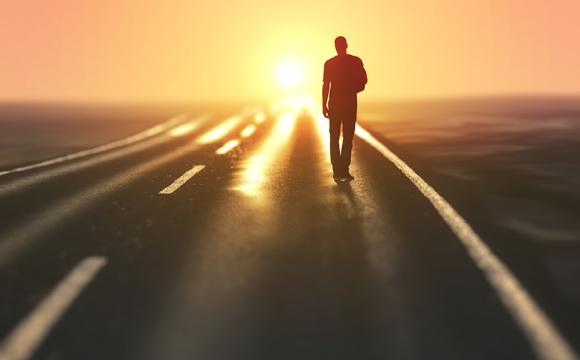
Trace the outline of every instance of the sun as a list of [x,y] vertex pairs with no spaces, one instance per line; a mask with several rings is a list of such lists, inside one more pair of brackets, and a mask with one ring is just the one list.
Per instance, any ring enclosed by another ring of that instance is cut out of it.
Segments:
[[294,59],[287,59],[278,64],[277,71],[277,79],[280,86],[285,89],[291,89],[296,87],[302,83],[304,75],[304,69],[301,63]]

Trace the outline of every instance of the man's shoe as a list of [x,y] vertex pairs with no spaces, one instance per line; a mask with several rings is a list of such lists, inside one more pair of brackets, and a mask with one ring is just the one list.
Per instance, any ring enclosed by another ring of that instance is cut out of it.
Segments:
[[335,175],[333,177],[336,182],[346,182],[352,180],[353,178],[346,175]]
[[348,170],[347,170],[343,177],[347,180],[354,180],[354,176],[352,176]]

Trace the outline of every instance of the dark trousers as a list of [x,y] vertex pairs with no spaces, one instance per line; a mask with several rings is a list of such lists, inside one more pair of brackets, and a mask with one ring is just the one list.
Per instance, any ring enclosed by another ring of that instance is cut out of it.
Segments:
[[[351,162],[351,158],[352,144],[355,130],[356,120],[356,106],[353,112],[351,108],[349,111],[330,111],[329,127],[330,135],[330,154],[334,174],[340,174],[347,171]],[[342,145],[342,149],[339,149],[339,139],[342,127],[343,138]]]

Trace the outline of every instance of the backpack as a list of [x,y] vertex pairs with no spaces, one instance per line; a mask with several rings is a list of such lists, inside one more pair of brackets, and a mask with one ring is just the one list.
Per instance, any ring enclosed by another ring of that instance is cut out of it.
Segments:
[[354,89],[357,93],[362,92],[365,88],[366,83],[367,85],[367,75],[363,65],[361,61],[360,66],[356,71],[355,74],[353,87]]

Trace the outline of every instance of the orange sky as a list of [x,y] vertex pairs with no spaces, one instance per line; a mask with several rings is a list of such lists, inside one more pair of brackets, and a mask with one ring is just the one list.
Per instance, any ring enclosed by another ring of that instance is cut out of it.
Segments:
[[363,96],[368,99],[491,94],[550,93],[580,93],[580,0],[458,0],[306,1],[143,0],[20,0],[3,2],[0,9],[0,100],[110,101],[223,100],[267,99],[282,92],[276,84],[276,65],[290,56],[305,64],[306,80],[301,89],[319,96],[323,60],[334,55],[333,39],[337,34],[348,37],[351,52],[363,58],[369,75],[369,83]]

